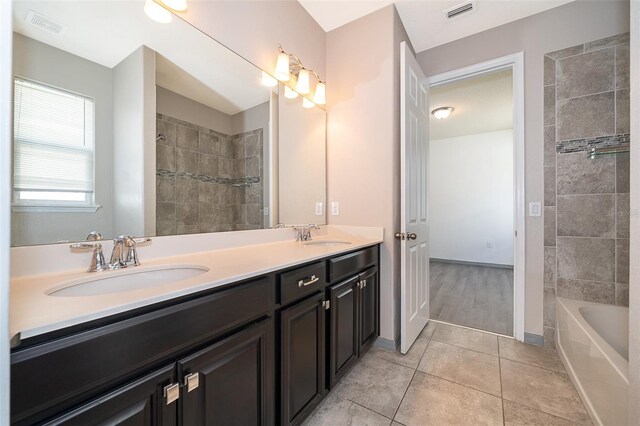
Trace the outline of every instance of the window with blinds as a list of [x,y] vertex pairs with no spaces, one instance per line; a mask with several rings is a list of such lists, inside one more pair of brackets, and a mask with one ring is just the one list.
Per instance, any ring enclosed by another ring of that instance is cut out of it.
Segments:
[[22,79],[15,79],[14,90],[14,150],[13,177],[14,205],[23,206],[88,206],[94,204],[94,100],[62,90]]

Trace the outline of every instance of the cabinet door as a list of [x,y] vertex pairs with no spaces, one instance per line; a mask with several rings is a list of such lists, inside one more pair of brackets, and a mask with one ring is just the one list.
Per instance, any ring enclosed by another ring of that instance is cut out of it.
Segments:
[[[177,400],[167,404],[163,394],[164,387],[173,383],[175,368],[173,364],[129,384],[121,387],[110,393],[45,424],[50,425],[72,425],[85,426],[89,425],[172,426],[177,424]],[[71,370],[68,374],[74,374]]]
[[358,306],[359,276],[356,276],[342,283],[330,287],[330,305],[329,314],[330,318],[329,343],[330,372],[329,377],[331,389],[337,383],[342,376],[357,359],[359,347],[358,330]]
[[293,306],[281,312],[281,387],[280,391],[281,401],[280,424],[298,424],[321,400],[324,392],[325,334],[325,309],[323,305],[324,294],[320,293]]
[[359,275],[360,285],[360,328],[359,332],[360,346],[360,352],[366,349],[376,339],[379,334],[378,300],[379,294],[378,272],[376,268],[372,268]]
[[190,426],[207,425],[272,425],[273,382],[272,377],[273,368],[272,355],[272,319],[266,319],[198,352],[178,362],[178,374],[184,384],[181,397],[182,403],[182,424]]

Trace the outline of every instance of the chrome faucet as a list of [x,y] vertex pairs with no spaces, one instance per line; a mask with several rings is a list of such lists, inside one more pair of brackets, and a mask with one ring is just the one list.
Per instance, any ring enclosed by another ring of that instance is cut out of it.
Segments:
[[136,241],[131,237],[126,235],[122,235],[113,239],[113,250],[111,256],[109,267],[111,269],[118,269],[130,266],[139,266],[139,262],[136,247]]
[[296,232],[296,241],[308,241],[312,239],[311,233],[311,229],[319,230],[320,229],[318,225],[313,224],[310,224],[302,226],[297,226],[293,227]]

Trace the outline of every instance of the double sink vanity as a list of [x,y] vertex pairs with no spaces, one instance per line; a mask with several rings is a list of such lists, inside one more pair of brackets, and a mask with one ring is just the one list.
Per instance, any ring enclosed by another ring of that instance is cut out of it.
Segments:
[[[141,425],[300,424],[379,335],[379,244],[383,238],[380,231],[371,233],[322,235],[309,241],[282,240],[146,260],[144,247],[139,248],[141,265],[96,273],[76,271],[16,278],[12,283],[11,331],[16,336],[11,358],[11,416],[13,424],[130,424]],[[189,239],[185,236],[153,239],[152,244],[171,245],[166,239]]]

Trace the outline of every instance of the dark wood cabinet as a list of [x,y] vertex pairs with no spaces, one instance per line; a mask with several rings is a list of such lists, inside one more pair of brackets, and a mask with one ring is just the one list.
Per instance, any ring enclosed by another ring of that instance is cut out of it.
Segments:
[[[167,404],[163,394],[164,387],[173,383],[175,370],[174,365],[170,365],[131,383],[121,387],[100,398],[51,421],[44,423],[48,425],[84,426],[92,424],[109,425],[145,426],[172,426],[177,424],[177,401]],[[71,370],[68,374],[74,374]]]
[[272,425],[273,366],[272,359],[272,319],[267,319],[181,360],[178,363],[178,374],[182,379],[182,424],[192,426],[219,425]]
[[329,379],[329,385],[331,389],[358,358],[358,352],[360,343],[358,337],[358,307],[359,275],[346,281],[335,285],[329,289],[330,301],[329,357],[330,370]]
[[280,320],[281,340],[280,353],[281,359],[280,396],[281,404],[280,417],[280,424],[299,424],[308,415],[324,396],[325,352],[325,308],[324,293],[320,293],[281,311]]
[[373,344],[379,333],[379,311],[378,307],[379,287],[378,273],[377,268],[371,268],[359,275],[360,286],[359,291],[359,352],[363,352],[369,345]]

